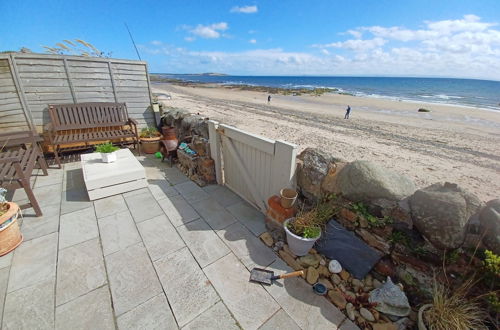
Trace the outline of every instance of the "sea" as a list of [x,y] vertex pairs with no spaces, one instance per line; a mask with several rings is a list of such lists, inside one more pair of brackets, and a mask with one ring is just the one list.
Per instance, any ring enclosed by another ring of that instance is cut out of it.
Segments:
[[407,101],[433,103],[448,104],[479,108],[494,111],[500,111],[500,81],[468,79],[440,78],[415,78],[393,77],[355,77],[339,76],[335,77],[319,76],[245,76],[215,75],[201,75],[157,74],[159,76],[193,82],[227,85],[241,85],[262,86],[293,89],[298,88],[327,88],[336,89],[340,92],[359,96]]

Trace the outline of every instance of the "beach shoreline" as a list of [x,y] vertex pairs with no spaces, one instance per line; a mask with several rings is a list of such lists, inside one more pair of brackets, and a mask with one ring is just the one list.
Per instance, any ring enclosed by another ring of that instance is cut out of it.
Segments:
[[[498,152],[500,145],[500,113],[459,106],[419,102],[396,101],[387,99],[344,95],[327,93],[320,96],[306,95],[299,96],[272,94],[272,102],[267,103],[267,92],[242,90],[211,84],[181,86],[169,83],[152,83],[152,92],[170,94],[173,99],[165,101],[169,106],[186,110],[268,138],[284,140],[297,144],[299,152],[307,147],[317,147],[346,160],[364,159],[377,162],[413,179],[419,188],[441,181],[454,182],[476,194],[483,202],[497,197],[500,190],[500,156]],[[346,106],[352,106],[351,119],[343,120]],[[417,112],[420,107],[429,108],[431,112]]]

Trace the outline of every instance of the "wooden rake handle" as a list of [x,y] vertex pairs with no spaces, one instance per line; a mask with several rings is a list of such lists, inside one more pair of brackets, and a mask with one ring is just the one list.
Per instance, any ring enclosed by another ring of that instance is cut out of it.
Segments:
[[304,275],[304,271],[302,270],[298,271],[297,271],[289,273],[279,275],[275,276],[273,276],[273,280],[276,279],[282,279],[289,278],[293,277],[302,276]]

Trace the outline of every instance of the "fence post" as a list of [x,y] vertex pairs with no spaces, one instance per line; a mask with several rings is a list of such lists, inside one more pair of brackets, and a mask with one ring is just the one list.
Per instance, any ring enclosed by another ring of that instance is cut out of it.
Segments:
[[69,67],[66,58],[63,58],[63,62],[65,70],[66,75],[68,82],[71,94],[72,94],[73,102],[76,103],[77,103],[77,99],[73,84],[70,73]]
[[114,97],[115,102],[118,102],[118,100],[115,83],[114,77],[114,73],[111,65],[111,61],[109,60],[107,61],[108,67],[108,69],[110,77],[112,87],[113,91]]
[[17,68],[17,64],[14,55],[10,54],[8,61],[11,75],[13,79],[14,84],[17,91],[18,97],[21,103],[26,120],[28,125],[31,130],[35,131],[36,129],[35,122],[32,113],[25,95],[22,83]]
[[296,162],[297,146],[284,141],[278,140],[275,143],[275,147],[273,165],[272,174],[273,172],[272,179],[273,181],[271,186],[274,188],[274,193],[277,194],[279,193],[280,189],[288,187],[295,188],[295,176]]
[[218,125],[219,123],[210,119],[208,122],[209,134],[209,138],[211,158],[214,160],[215,168],[216,180],[218,184],[222,185],[224,181],[223,179],[222,166],[221,161],[220,138],[217,132]]

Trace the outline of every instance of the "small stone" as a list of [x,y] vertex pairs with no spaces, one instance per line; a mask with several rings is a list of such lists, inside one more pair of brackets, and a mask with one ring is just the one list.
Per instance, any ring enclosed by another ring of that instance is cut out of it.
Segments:
[[309,252],[311,254],[318,254],[317,250],[313,248],[311,248]]
[[264,233],[260,235],[260,238],[268,247],[272,247],[274,243],[274,241],[270,233],[268,232],[264,232]]
[[404,291],[404,287],[402,283],[398,283],[397,286],[402,290],[400,291]]
[[358,221],[361,228],[367,228],[368,226],[369,225],[367,219],[362,216],[360,216]]
[[368,321],[370,322],[374,322],[375,321],[375,317],[373,315],[369,310],[365,308],[361,308],[359,311],[362,317]]
[[319,255],[316,254],[316,255],[309,254],[305,256],[299,258],[298,261],[303,267],[318,267],[320,259]]
[[348,317],[351,321],[354,321],[355,317],[355,315],[354,311],[355,311],[354,307],[352,303],[348,303],[346,306],[346,313]]
[[333,303],[339,308],[342,309],[346,308],[347,301],[346,300],[342,293],[337,289],[333,290],[331,290],[328,292],[328,296]]
[[332,290],[334,288],[333,285],[328,279],[324,278],[320,278],[318,281],[318,283],[320,283],[324,285],[328,290]]
[[328,268],[322,265],[321,265],[317,268],[320,276],[328,278],[330,276],[330,272],[329,272]]
[[340,276],[342,280],[347,281],[349,279],[350,275],[346,270],[342,269],[343,270],[339,273],[339,277]]
[[285,243],[282,241],[278,241],[275,243],[275,247],[279,250],[280,250],[284,247]]
[[380,315],[378,311],[374,309],[370,310],[370,311],[374,317],[377,322],[380,318]]
[[342,267],[340,263],[336,260],[331,260],[328,265],[328,268],[331,273],[333,273],[337,274],[341,272],[342,271]]
[[279,253],[280,257],[291,267],[295,270],[300,270],[304,268],[288,253],[287,253],[284,248],[283,250],[280,250]]
[[356,299],[356,294],[351,291],[347,291],[349,290],[345,291],[345,295],[348,296],[353,299]]
[[355,289],[357,289],[363,287],[363,282],[360,281],[360,280],[353,278],[351,282]]
[[375,330],[398,330],[398,326],[391,322],[388,322],[384,323],[376,323],[372,324],[372,329]]
[[344,285],[344,283],[343,285],[342,283],[338,285],[338,287],[342,292],[346,292],[347,290]]
[[283,247],[283,250],[289,254],[293,259],[296,259],[297,257],[290,249],[288,245],[286,243]]
[[367,274],[364,280],[364,282],[365,286],[372,287],[373,285],[373,278],[371,274]]
[[331,279],[331,280],[335,285],[339,285],[341,282],[342,281],[339,275],[335,274],[332,274]]
[[326,262],[324,258],[321,258],[320,263],[320,265],[325,266],[326,264]]
[[395,275],[395,267],[393,263],[388,259],[382,259],[376,264],[375,269],[375,271],[382,275],[387,276],[391,276],[391,277]]
[[319,277],[319,274],[317,270],[313,267],[309,267],[307,270],[307,272],[306,279],[308,283],[312,285],[316,283]]
[[346,208],[342,208],[340,212],[340,216],[345,219],[350,221],[351,222],[355,222],[357,219],[357,214]]
[[375,279],[373,281],[373,287],[377,289],[381,287],[382,285],[382,284],[379,280]]

